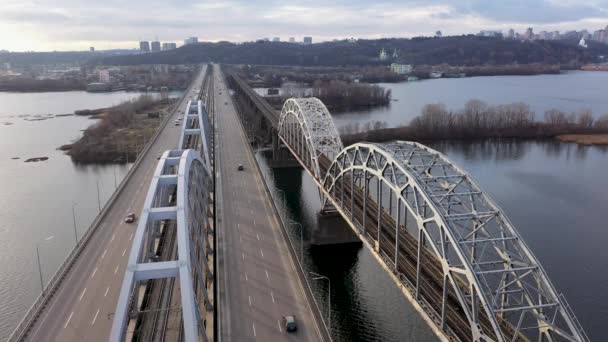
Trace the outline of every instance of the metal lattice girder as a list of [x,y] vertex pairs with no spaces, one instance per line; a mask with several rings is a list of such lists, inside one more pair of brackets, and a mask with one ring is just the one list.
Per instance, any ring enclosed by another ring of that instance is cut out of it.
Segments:
[[[323,177],[320,170],[318,158],[321,154],[332,160],[342,151],[343,145],[330,113],[322,102],[316,98],[293,98],[286,101],[282,109],[279,122],[278,131],[279,136],[288,146],[293,147],[298,144],[297,148],[301,150],[306,150],[310,154],[306,157],[311,163],[308,167],[314,171],[318,179]],[[302,134],[303,140],[298,139],[296,133]]]
[[[418,256],[416,279],[408,281],[415,290],[415,298],[419,299],[418,285],[421,272],[421,258],[426,252],[439,263],[444,283],[442,304],[439,308],[440,328],[445,331],[446,305],[448,298],[454,298],[459,304],[461,313],[468,321],[472,340],[493,340],[502,341],[522,339],[585,341],[586,337],[578,322],[557,293],[545,272],[513,226],[498,207],[463,170],[453,164],[442,154],[418,143],[398,141],[384,144],[359,143],[346,148],[334,158],[323,179],[316,179],[334,205],[357,230],[370,233],[366,222],[367,214],[373,200],[378,218],[377,241],[381,240],[381,223],[385,214],[394,222],[395,259],[386,263],[397,270],[397,243],[399,236],[409,230],[418,241]],[[358,208],[354,201],[356,190],[361,194],[362,208]],[[345,202],[345,191],[349,191],[350,200]],[[362,221],[356,218],[356,211],[361,212]],[[370,186],[372,179],[377,186]]]
[[187,139],[188,136],[197,136],[201,138],[200,144],[201,149],[199,152],[203,158],[205,167],[209,170],[211,169],[211,128],[207,110],[200,99],[197,102],[189,101],[186,107],[187,108],[181,128],[181,131],[178,145],[180,149],[186,149]]
[[[205,166],[205,162],[196,150],[169,150],[163,154],[156,168],[153,179],[147,194],[135,234],[116,309],[111,332],[110,341],[116,342],[124,340],[129,317],[130,305],[136,302],[133,290],[139,280],[169,278],[175,278],[179,281],[181,310],[185,341],[207,341],[204,325],[201,321],[200,307],[196,292],[202,292],[207,305],[209,305],[205,280],[209,278],[210,271],[201,269],[207,267],[207,259],[203,258],[204,263],[202,268],[197,256],[207,253],[199,250],[206,247],[199,243],[192,243],[192,238],[207,234],[210,229],[207,219],[210,199],[209,194],[212,190],[212,175]],[[155,230],[163,220],[175,220],[177,239],[178,260],[151,263],[147,255]],[[166,206],[166,197],[177,185],[177,206]]]

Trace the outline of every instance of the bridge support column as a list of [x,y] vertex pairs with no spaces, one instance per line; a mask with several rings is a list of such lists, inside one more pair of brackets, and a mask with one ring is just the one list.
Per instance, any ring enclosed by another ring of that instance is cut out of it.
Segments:
[[317,224],[311,234],[311,245],[316,246],[343,244],[356,244],[361,245],[362,243],[342,217],[336,212],[320,212],[317,216]]

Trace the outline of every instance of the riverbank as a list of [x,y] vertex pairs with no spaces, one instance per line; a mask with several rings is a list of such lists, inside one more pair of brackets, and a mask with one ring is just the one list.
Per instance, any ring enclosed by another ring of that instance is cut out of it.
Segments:
[[66,152],[75,163],[84,164],[127,163],[134,160],[139,152],[143,149],[147,140],[153,135],[174,101],[165,101],[155,100],[147,96],[142,96],[137,99],[125,102],[113,107],[103,110],[88,111],[101,120],[85,130],[82,137],[74,143],[62,145],[59,149]]
[[582,145],[608,145],[608,134],[565,134],[556,136],[556,139],[563,142],[573,142]]

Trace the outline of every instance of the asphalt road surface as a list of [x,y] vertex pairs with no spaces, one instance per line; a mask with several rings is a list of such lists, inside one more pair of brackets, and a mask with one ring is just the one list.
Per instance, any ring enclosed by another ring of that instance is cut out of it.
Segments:
[[[180,126],[175,126],[173,122],[177,115],[174,111],[166,125],[137,168],[123,191],[114,204],[101,221],[101,225],[91,239],[55,294],[37,320],[27,336],[28,341],[89,341],[108,341],[112,323],[112,317],[118,298],[132,242],[133,235],[137,226],[137,222],[130,224],[124,223],[124,217],[132,211],[139,217],[157,161],[157,155],[165,150],[177,148],[180,131]],[[201,72],[188,90],[188,94],[181,99],[178,109],[183,112],[189,99],[196,94],[194,90],[201,88],[203,74]]]
[[[262,177],[255,165],[255,161],[241,126],[234,106],[218,67],[214,66],[214,81],[216,128],[216,153],[218,216],[218,249],[216,253],[219,265],[218,273],[219,309],[219,318],[221,341],[321,341],[318,327],[311,311],[284,238],[262,181]],[[280,321],[284,315],[296,315],[299,330],[295,333],[287,333]],[[240,163],[245,167],[243,171],[236,170]]]

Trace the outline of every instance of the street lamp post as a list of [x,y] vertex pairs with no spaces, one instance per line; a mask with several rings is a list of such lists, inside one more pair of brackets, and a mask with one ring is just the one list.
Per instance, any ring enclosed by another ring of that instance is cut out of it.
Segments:
[[73,224],[75,240],[76,245],[78,245],[79,241],[78,242],[77,227],[75,213],[75,209],[76,203],[73,203],[72,208]]
[[44,291],[44,286],[42,272],[40,256],[39,249],[39,244],[47,242],[54,238],[54,236],[50,236],[39,242],[36,242],[36,250],[38,265],[39,275],[41,290],[42,294]]
[[99,180],[98,178],[96,184],[97,190],[97,194],[98,208],[99,212],[101,211],[100,198],[99,181]]
[[302,225],[298,222],[288,219],[288,222],[291,224],[299,226],[300,230],[300,263],[303,264],[303,229]]
[[310,274],[314,276],[313,280],[327,279],[328,283],[328,328],[331,332],[331,326],[332,328],[331,321],[331,282],[329,278],[325,276],[318,274],[314,272],[310,272]]

